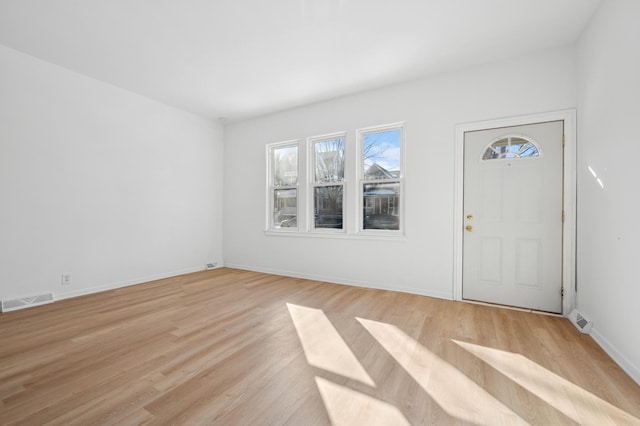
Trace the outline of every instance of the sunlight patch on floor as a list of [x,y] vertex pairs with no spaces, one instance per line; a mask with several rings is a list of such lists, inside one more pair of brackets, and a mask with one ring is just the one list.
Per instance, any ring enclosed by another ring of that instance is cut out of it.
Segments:
[[308,363],[313,366],[329,371],[374,387],[376,386],[361,364],[329,320],[322,310],[286,303],[296,329]]
[[323,401],[331,421],[332,426],[336,426],[343,425],[348,426],[357,425],[378,426],[386,425],[401,426],[410,424],[398,408],[393,405],[349,388],[342,386],[320,377],[316,377],[315,379]]
[[632,425],[640,425],[640,420],[541,366],[522,355],[469,343],[453,340],[458,345],[485,362],[559,411],[580,424],[587,425],[619,424]]
[[466,422],[481,425],[512,424],[528,424],[524,420],[457,369],[434,354],[395,326],[388,324],[360,318],[356,318],[363,326],[425,391],[435,401],[451,416]]

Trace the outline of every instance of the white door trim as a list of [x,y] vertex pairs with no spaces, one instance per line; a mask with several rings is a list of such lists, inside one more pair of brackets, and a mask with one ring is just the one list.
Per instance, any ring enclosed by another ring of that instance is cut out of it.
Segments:
[[454,300],[462,300],[462,290],[463,228],[464,224],[463,212],[464,132],[501,127],[523,125],[551,121],[564,121],[565,147],[564,151],[563,198],[565,217],[563,228],[563,252],[562,273],[564,293],[562,304],[562,314],[567,316],[575,306],[576,293],[575,289],[576,213],[576,109],[558,111],[461,124],[455,127],[454,165],[454,269],[453,292]]

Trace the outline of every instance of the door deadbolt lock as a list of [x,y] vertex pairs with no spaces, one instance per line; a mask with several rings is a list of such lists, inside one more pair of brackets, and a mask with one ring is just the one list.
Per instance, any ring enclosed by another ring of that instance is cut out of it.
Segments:
[[466,219],[470,221],[471,220],[473,219],[473,215],[469,214],[466,216]]
[[472,232],[473,228],[473,226],[469,225],[468,225],[465,227],[466,231],[471,232]]

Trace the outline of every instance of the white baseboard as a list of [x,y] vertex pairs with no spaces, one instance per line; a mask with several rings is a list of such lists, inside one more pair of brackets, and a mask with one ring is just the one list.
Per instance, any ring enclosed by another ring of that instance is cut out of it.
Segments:
[[199,267],[193,267],[180,270],[174,271],[126,280],[121,281],[105,285],[80,289],[72,291],[62,292],[55,292],[55,299],[60,300],[87,295],[129,286],[147,282],[176,276],[201,271],[205,269],[203,265]]
[[380,282],[352,280],[346,279],[339,277],[304,273],[277,269],[256,267],[252,266],[229,263],[225,263],[225,267],[250,271],[266,273],[285,276],[289,277],[306,279],[344,285],[382,290],[394,291],[442,299],[449,300],[453,300],[453,295],[449,293],[424,291],[423,289],[418,289],[409,287],[395,286]]
[[593,327],[590,333],[591,336],[602,349],[640,386],[640,368],[632,363],[623,355],[598,331],[596,327]]

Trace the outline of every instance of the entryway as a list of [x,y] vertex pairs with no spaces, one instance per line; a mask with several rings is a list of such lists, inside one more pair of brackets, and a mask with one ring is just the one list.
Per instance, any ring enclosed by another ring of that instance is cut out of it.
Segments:
[[[460,217],[456,219],[458,265],[454,292],[459,300],[477,301],[555,313],[567,312],[568,305],[573,303],[574,291],[568,294],[565,290],[574,280],[572,266],[574,245],[571,240],[565,248],[566,237],[573,234],[564,228],[574,226],[574,220],[562,222],[567,218],[567,188],[572,191],[573,183],[565,179],[567,162],[563,146],[567,125],[567,119],[541,120],[530,117],[530,121],[515,125],[498,125],[515,119],[472,125],[458,126],[457,167],[462,176],[456,186],[460,198],[456,210]],[[563,293],[571,298],[563,305]],[[570,266],[571,272],[564,271]]]

